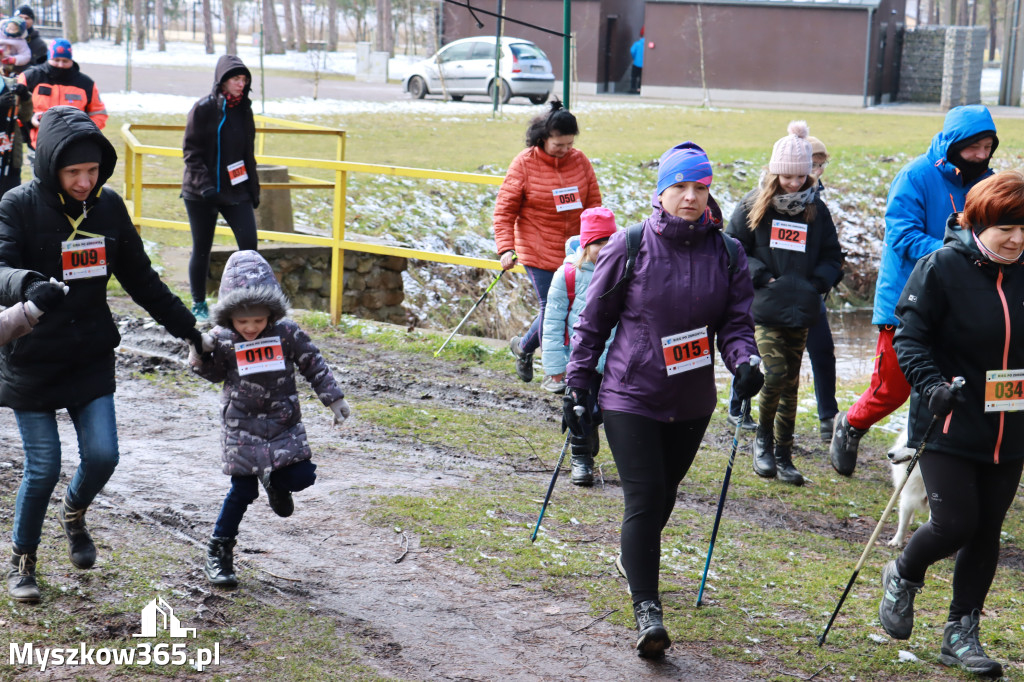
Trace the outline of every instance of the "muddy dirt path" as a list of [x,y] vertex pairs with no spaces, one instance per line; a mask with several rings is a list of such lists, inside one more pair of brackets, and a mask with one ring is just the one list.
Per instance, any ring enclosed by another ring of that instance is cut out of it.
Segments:
[[[508,467],[420,444],[387,441],[375,427],[354,418],[342,429],[332,429],[327,410],[312,404],[304,410],[304,420],[318,467],[318,484],[297,496],[296,513],[286,521],[276,518],[261,496],[245,516],[236,553],[241,581],[260,582],[266,599],[305,603],[366,643],[365,661],[387,675],[412,680],[629,680],[633,679],[738,680],[750,678],[749,666],[715,659],[706,650],[674,646],[663,662],[649,663],[637,658],[631,648],[633,633],[592,616],[585,601],[509,584],[484,584],[476,573],[444,557],[443,551],[420,548],[417,537],[408,537],[407,554],[402,535],[361,521],[373,496],[467,485],[470,470]],[[229,483],[219,470],[218,386],[177,387],[188,380],[180,347],[157,327],[127,318],[121,325],[126,344],[119,355],[116,403],[122,463],[95,504],[114,522],[93,528],[100,541],[102,570],[104,545],[116,545],[118,520],[144,520],[161,542],[193,545],[195,560],[189,575],[161,577],[164,582],[205,599],[209,589],[201,569],[202,551]],[[358,398],[392,392],[433,399],[479,410],[515,410],[545,421],[552,410],[545,396],[517,389],[501,397],[469,376],[441,377],[437,365],[404,356],[373,353],[356,342],[341,341],[344,357],[328,356],[344,365],[337,375],[348,395]],[[0,411],[0,431],[7,459],[17,465],[21,447],[11,411]],[[62,427],[65,473],[78,465],[70,423]],[[156,371],[160,381],[132,377],[137,371]],[[548,474],[536,473],[538,490],[544,487]]]

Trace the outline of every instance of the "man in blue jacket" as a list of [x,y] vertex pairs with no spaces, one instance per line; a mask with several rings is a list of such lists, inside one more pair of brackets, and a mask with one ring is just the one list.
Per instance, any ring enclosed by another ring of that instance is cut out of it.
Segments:
[[989,111],[983,105],[956,107],[947,113],[942,131],[934,136],[928,151],[901,168],[891,185],[887,203],[885,240],[876,288],[872,322],[879,328],[874,369],[869,388],[848,411],[839,415],[830,447],[831,463],[839,474],[849,476],[854,473],[860,439],[870,427],[903,405],[910,396],[911,389],[898,364],[891,342],[898,322],[894,308],[917,261],[941,247],[947,219],[951,213],[963,210],[965,197],[973,186],[992,173],[989,162],[998,145],[995,124]]

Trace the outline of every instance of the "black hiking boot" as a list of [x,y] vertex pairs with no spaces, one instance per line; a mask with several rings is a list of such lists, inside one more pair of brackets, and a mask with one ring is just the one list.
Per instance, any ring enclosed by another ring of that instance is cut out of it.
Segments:
[[280,517],[289,517],[294,511],[294,503],[291,492],[277,489],[271,482],[271,471],[267,468],[259,476],[260,481],[266,491],[271,509]]
[[237,579],[234,572],[233,563],[233,549],[236,543],[236,538],[225,538],[213,536],[208,542],[204,570],[211,584],[221,587],[237,587]]
[[986,655],[979,641],[979,627],[980,615],[977,609],[969,615],[964,616],[958,621],[947,622],[944,629],[943,640],[940,652],[940,660],[944,665],[960,667],[969,672],[981,676],[997,678],[1002,676],[1002,665]]
[[662,656],[665,650],[671,646],[671,641],[663,623],[663,614],[660,600],[647,600],[634,605],[634,613],[637,625],[638,635],[636,649],[639,656],[646,658],[656,658]]
[[852,476],[856,466],[858,453],[859,443],[863,435],[867,433],[867,429],[862,430],[851,426],[847,420],[846,412],[838,414],[830,446],[830,457],[833,468],[842,476]]
[[36,553],[23,551],[15,545],[13,549],[9,570],[7,576],[8,592],[10,597],[15,601],[23,603],[37,603],[40,599],[41,595],[36,579]]
[[897,570],[897,563],[895,559],[888,562],[884,568],[882,574],[883,595],[879,607],[879,619],[884,630],[893,638],[903,640],[909,639],[913,629],[914,621],[914,598],[923,586],[923,583],[909,581],[900,577]]
[[820,420],[819,429],[819,434],[822,441],[827,443],[831,442],[835,429],[835,417],[825,418]]
[[95,564],[96,556],[96,549],[88,530],[84,517],[87,508],[75,509],[70,505],[66,493],[58,510],[58,520],[68,539],[69,545],[69,554],[71,562],[77,569],[89,569]]
[[736,427],[738,424],[742,430],[753,431],[757,429],[757,424],[752,419],[749,412],[743,415],[739,415],[727,414],[727,421],[731,426]]
[[754,471],[758,476],[766,478],[774,478],[776,475],[776,464],[774,456],[774,437],[772,433],[763,431],[758,427],[753,446],[753,467]]
[[527,383],[532,382],[534,377],[533,358],[533,353],[525,353],[521,347],[521,337],[515,336],[510,339],[510,349],[516,360],[516,371],[517,375],[523,382]]
[[792,458],[792,445],[776,445],[774,453],[777,477],[780,481],[798,486],[804,485],[804,479],[800,471],[793,465]]
[[571,478],[573,485],[588,487],[593,485],[594,481],[593,467],[594,463],[593,452],[597,434],[596,428],[591,427],[586,435],[580,437],[571,436],[570,440],[572,452],[571,463],[572,474]]

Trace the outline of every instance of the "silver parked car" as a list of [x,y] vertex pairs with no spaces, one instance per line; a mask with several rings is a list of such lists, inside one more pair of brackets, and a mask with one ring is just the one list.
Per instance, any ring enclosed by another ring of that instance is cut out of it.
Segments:
[[[417,99],[429,94],[447,94],[452,100],[459,101],[466,95],[486,95],[493,98],[493,90],[497,84],[495,76],[495,38],[489,35],[456,40],[445,46],[432,57],[413,64],[403,81],[403,89]],[[551,64],[544,52],[532,42],[518,38],[501,37],[501,74],[502,102],[507,103],[511,97],[528,97],[533,104],[541,104],[547,101],[554,83]]]

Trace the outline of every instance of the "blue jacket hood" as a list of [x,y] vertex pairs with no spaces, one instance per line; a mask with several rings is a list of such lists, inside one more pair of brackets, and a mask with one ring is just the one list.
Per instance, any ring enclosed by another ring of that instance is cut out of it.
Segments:
[[929,147],[928,157],[942,172],[947,174],[958,175],[958,171],[949,161],[947,157],[950,146],[956,143],[986,132],[991,132],[993,139],[993,153],[998,145],[995,123],[988,109],[981,105],[971,105],[952,108],[946,115],[943,130],[934,136]]

